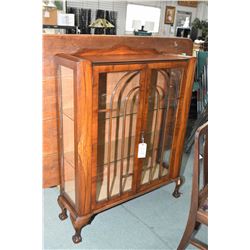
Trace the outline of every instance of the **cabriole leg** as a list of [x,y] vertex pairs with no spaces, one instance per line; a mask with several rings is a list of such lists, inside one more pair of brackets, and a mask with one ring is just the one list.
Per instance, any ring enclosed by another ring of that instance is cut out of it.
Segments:
[[86,218],[80,217],[78,217],[74,219],[71,215],[70,218],[74,227],[75,231],[75,233],[72,237],[73,242],[76,244],[81,242],[82,241],[81,232],[82,228],[87,225],[90,224],[93,219],[93,216],[85,217]]
[[60,207],[62,211],[59,215],[59,217],[61,220],[65,220],[68,216],[67,215],[67,211],[63,204],[60,202],[60,197],[59,199],[60,195],[57,200]]

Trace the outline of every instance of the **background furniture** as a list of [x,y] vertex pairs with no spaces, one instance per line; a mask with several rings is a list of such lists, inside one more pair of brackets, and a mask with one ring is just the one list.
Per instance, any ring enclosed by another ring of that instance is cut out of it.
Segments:
[[208,52],[206,51],[198,51],[197,53],[196,51],[197,57],[197,61],[195,78],[193,88],[193,97],[196,96],[197,117],[194,122],[192,122],[193,125],[185,143],[185,151],[189,153],[194,142],[194,136],[197,129],[203,124],[208,121],[208,73],[207,75],[208,67]]
[[[208,123],[206,123],[198,128],[195,135],[194,158],[193,185],[192,183],[192,193],[190,210],[186,228],[182,238],[178,247],[178,250],[182,250],[186,248],[188,244],[192,244],[200,249],[208,249],[207,245],[194,238],[194,234],[199,228],[200,224],[204,224],[208,227]],[[203,179],[200,178],[203,177]]]
[[60,184],[58,157],[58,141],[57,137],[58,133],[57,128],[58,115],[56,109],[57,102],[56,97],[56,73],[54,61],[54,55],[60,53],[74,53],[82,48],[109,48],[118,45],[131,46],[136,49],[151,48],[164,52],[178,54],[185,53],[188,55],[192,55],[192,41],[188,39],[178,38],[154,37],[127,36],[83,35],[48,35],[44,34],[43,37],[43,188],[54,186]]
[[177,27],[176,34],[177,37],[189,37],[190,35],[191,29],[189,28],[181,27]]
[[61,177],[61,187],[58,202],[62,210],[59,217],[63,220],[67,218],[66,210],[70,211],[70,217],[76,232],[73,238],[73,243],[79,243],[81,239],[81,229],[90,222],[95,214],[120,203],[171,182],[177,182],[173,195],[176,198],[180,196],[179,188],[183,181],[180,175],[181,161],[195,68],[195,57],[168,54],[159,52],[153,49],[134,49],[124,46],[117,46],[110,49],[101,49],[83,50],[74,54],[56,54],[55,59],[58,75],[58,104],[59,118],[58,122],[59,158]]
[[66,33],[69,34],[77,34],[75,33],[84,34],[90,34],[91,32],[91,28],[87,26],[89,26],[91,22],[91,9],[75,8],[66,6],[66,13],[69,13],[74,14],[75,18],[75,27],[71,27],[71,28],[66,30]]
[[[76,26],[70,26],[54,25],[43,25],[43,29],[51,29],[58,31],[59,34],[67,33],[67,30],[70,30],[71,34],[73,34],[73,30],[76,35],[78,32],[78,27]],[[46,30],[45,31],[43,30],[44,33],[47,33]],[[55,31],[54,33],[56,33]]]
[[192,7],[197,7],[198,3],[198,1],[178,1],[178,5]]

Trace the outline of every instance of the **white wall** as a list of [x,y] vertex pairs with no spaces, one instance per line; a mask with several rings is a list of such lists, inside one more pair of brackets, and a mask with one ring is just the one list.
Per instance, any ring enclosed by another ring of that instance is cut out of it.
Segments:
[[208,20],[208,2],[206,1],[202,1],[204,2],[200,2],[197,7],[197,18],[199,18],[201,20],[206,20],[204,21]]
[[[118,12],[117,29],[117,34],[122,35],[126,34],[125,30],[126,14],[126,9],[127,3],[139,4],[157,7],[161,8],[161,16],[160,21],[159,32],[158,36],[174,36],[175,26],[171,29],[171,26],[164,23],[165,10],[166,6],[176,6],[176,12],[179,10],[183,11],[192,12],[192,17],[191,22],[197,17],[202,20],[207,20],[208,16],[207,13],[208,7],[206,1],[200,2],[196,8],[182,6],[178,6],[177,1],[164,1],[134,0],[121,1],[113,0],[108,1],[104,0],[95,1],[97,0],[71,0],[67,1],[67,5],[71,7],[75,7],[95,9],[113,10]],[[96,17],[92,16],[93,20]]]

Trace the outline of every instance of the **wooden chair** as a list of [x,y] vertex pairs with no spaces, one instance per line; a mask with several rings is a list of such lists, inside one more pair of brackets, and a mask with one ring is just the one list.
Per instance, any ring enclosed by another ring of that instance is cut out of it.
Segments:
[[[200,249],[208,249],[208,245],[198,240],[194,237],[199,228],[202,223],[208,226],[208,122],[198,128],[195,135],[194,154],[194,164],[193,179],[192,188],[191,205],[188,220],[185,231],[179,244],[178,250],[182,250],[186,248],[188,244],[192,244]],[[199,180],[202,173],[203,181]],[[203,161],[203,164],[200,162]],[[200,170],[203,168],[203,171]]]

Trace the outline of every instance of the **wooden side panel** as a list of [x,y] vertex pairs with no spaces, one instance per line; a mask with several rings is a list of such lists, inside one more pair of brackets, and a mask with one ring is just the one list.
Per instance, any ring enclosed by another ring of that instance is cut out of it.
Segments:
[[88,49],[99,48],[109,48],[120,45],[132,47],[135,49],[155,49],[159,51],[163,51],[169,53],[185,53],[188,55],[192,55],[192,42],[190,39],[180,38],[156,37],[117,36],[95,35],[43,35],[43,158],[43,186],[44,188],[60,184],[59,177],[59,171],[58,160],[56,160],[58,150],[57,147],[57,141],[56,122],[58,118],[56,110],[57,101],[56,100],[56,81],[54,57],[56,54],[61,53],[71,54],[81,50],[84,48]]

